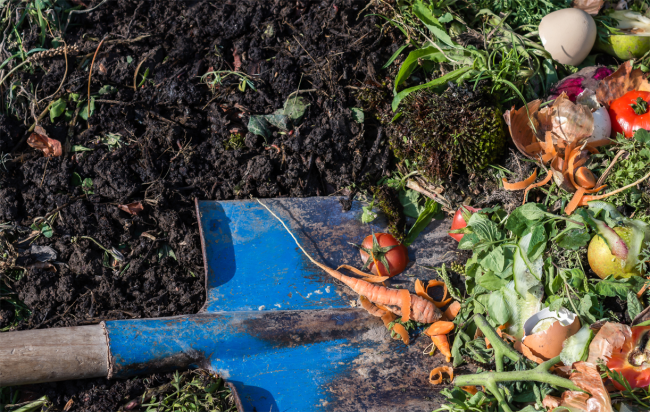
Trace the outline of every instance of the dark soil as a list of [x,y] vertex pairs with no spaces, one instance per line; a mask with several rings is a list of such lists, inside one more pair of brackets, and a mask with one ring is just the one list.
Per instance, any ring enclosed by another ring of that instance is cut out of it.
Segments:
[[[88,67],[101,39],[107,36],[93,64],[91,90],[93,95],[108,84],[117,89],[115,94],[97,96],[95,111],[87,122],[77,117],[73,127],[62,115],[52,123],[47,115],[40,123],[49,136],[68,148],[78,145],[94,150],[49,158],[20,142],[36,116],[46,108],[47,100],[32,109],[25,98],[12,102],[12,113],[0,116],[0,152],[15,151],[13,159],[0,168],[0,220],[16,225],[6,236],[10,242],[22,241],[9,255],[28,271],[21,278],[16,271],[7,271],[5,279],[32,313],[19,320],[0,299],[0,328],[26,329],[83,325],[105,320],[156,317],[195,313],[203,304],[205,291],[194,199],[233,199],[340,194],[354,196],[349,188],[372,182],[386,174],[390,159],[380,126],[368,115],[363,126],[352,120],[351,108],[363,106],[355,97],[365,85],[380,85],[386,79],[380,68],[403,42],[389,26],[381,33],[379,17],[365,17],[367,0],[287,1],[215,1],[120,0],[108,2],[90,13],[74,15],[65,36],[66,44],[81,46],[79,56],[58,56],[39,60],[33,73],[21,72],[15,76],[28,91],[37,88],[39,100],[56,92],[54,100],[77,92],[83,99],[88,93]],[[113,411],[125,395],[140,391],[145,385],[141,379],[117,383],[99,380],[42,385],[40,392],[50,394],[58,409],[73,395],[78,399],[71,410]],[[269,114],[282,107],[287,98],[298,89],[310,105],[300,126],[284,134],[275,129],[268,141],[247,131],[248,117],[253,114]],[[238,91],[238,78],[230,75],[214,92],[199,80],[207,71],[236,69],[250,76],[257,90]],[[51,247],[57,254],[53,270],[35,268],[36,258],[29,253],[30,244]],[[52,237],[30,237],[33,220],[55,211]],[[39,46],[37,26],[23,36],[26,51]],[[110,148],[97,140],[110,133],[121,135],[121,147]],[[133,217],[116,206],[140,201],[145,210]],[[92,179],[92,193],[83,198],[83,189],[74,185],[75,176]],[[94,241],[108,249],[116,248],[126,259],[114,263]],[[139,81],[146,70],[150,71],[142,86],[132,89],[137,68]],[[90,9],[100,1],[85,1]]]

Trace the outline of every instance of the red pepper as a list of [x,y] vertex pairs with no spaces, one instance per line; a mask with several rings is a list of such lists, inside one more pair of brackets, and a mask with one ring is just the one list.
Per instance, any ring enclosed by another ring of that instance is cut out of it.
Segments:
[[648,101],[650,101],[650,92],[640,91],[631,91],[610,103],[609,111],[612,127],[612,132],[618,133],[622,133],[628,138],[632,138],[636,129],[643,129],[650,130],[650,113],[648,110]]
[[[632,332],[632,339],[627,339],[622,347],[614,350],[609,361],[607,363],[608,368],[613,371],[617,371],[623,375],[628,381],[632,388],[647,388],[650,383],[650,326],[636,326],[631,328]],[[625,389],[619,385],[614,383],[618,390]]]

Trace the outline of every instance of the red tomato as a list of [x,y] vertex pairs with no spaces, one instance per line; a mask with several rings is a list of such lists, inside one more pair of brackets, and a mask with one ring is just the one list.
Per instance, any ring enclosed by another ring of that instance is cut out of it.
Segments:
[[[379,273],[373,261],[367,266],[373,274],[379,276],[387,276],[392,277],[404,271],[409,261],[408,257],[407,248],[399,243],[392,235],[384,233],[375,233],[379,247],[383,248],[392,246],[396,246],[385,253],[385,257],[389,267],[389,271],[386,271],[384,264],[380,261],[379,256],[375,255],[379,268]],[[361,247],[369,250],[373,250],[373,235],[369,235],[363,240]],[[369,254],[360,248],[360,254],[364,265],[369,258]]]
[[[650,366],[646,363],[646,357],[650,358],[650,353],[647,350],[650,337],[650,326],[636,326],[631,328],[632,332],[632,338],[626,340],[622,348],[613,352],[607,364],[611,370],[620,372],[628,381],[632,388],[647,388],[650,383]],[[615,383],[615,386],[620,390],[624,389],[619,385]],[[649,363],[650,359],[647,359]]]
[[[461,206],[457,211],[454,216],[450,230],[453,230],[465,228],[467,225],[467,223],[463,216],[463,208],[465,208],[467,213],[470,215],[479,211],[480,210],[469,206]],[[459,233],[448,233],[452,238],[460,242],[464,235]]]
[[630,91],[621,97],[615,100],[610,104],[609,113],[612,125],[612,134],[617,133],[623,133],[626,138],[632,138],[636,129],[643,129],[650,130],[650,113],[647,109],[647,102],[650,101],[650,92],[640,91]]

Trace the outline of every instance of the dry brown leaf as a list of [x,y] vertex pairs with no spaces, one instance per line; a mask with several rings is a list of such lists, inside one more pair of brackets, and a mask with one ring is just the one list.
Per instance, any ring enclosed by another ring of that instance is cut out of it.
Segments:
[[650,84],[647,79],[647,75],[643,73],[640,69],[633,69],[632,61],[628,61],[623,64],[613,73],[601,81],[596,92],[596,96],[599,102],[606,107],[609,107],[610,102],[622,96],[629,91],[637,90],[638,91],[650,91]]
[[57,272],[57,270],[55,266],[51,263],[47,262],[36,262],[31,264],[27,267],[30,269],[37,269],[46,270],[52,272]]
[[43,151],[45,157],[57,157],[62,155],[62,148],[61,144],[58,140],[52,139],[47,136],[47,132],[40,126],[36,126],[34,131],[29,137],[27,141],[28,145],[36,149]]
[[605,362],[609,360],[613,351],[622,347],[625,343],[626,339],[631,339],[632,335],[631,328],[627,325],[618,323],[606,322],[600,329],[589,346],[589,355],[587,361],[592,364],[597,364],[598,359],[603,359]]
[[604,0],[573,0],[572,7],[580,9],[591,15],[597,15],[600,10],[604,4]]
[[134,216],[143,211],[143,206],[141,202],[134,202],[129,204],[123,205],[118,205],[118,208]]
[[[587,362],[575,362],[572,367],[577,371],[570,375],[570,380],[579,387],[592,395],[586,402],[586,406],[585,411],[594,412],[612,412],[611,399],[608,392],[604,386],[601,376],[595,365]],[[565,404],[564,394],[562,406],[574,406],[569,404]],[[585,398],[581,395],[580,399]]]
[[[522,154],[531,159],[537,160],[535,155],[526,151],[526,147],[538,141],[531,127],[531,120],[538,111],[542,100],[537,99],[527,104],[528,112],[525,106],[515,111],[514,106],[504,114],[504,118],[507,125],[508,125],[511,136],[516,146]],[[529,113],[531,117],[529,119]]]

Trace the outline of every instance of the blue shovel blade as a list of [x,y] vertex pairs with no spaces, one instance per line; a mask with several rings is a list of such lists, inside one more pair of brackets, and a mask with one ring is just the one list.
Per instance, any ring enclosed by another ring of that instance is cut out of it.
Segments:
[[[209,367],[235,385],[244,411],[418,411],[435,409],[438,404],[434,389],[428,382],[428,371],[444,362],[443,357],[424,355],[431,340],[413,331],[410,346],[392,338],[382,322],[356,307],[357,295],[319,269],[307,259],[281,224],[265,209],[253,201],[197,202],[206,269],[207,301],[200,314],[170,318],[107,322],[114,368],[113,376],[124,377],[143,372],[187,366]],[[358,250],[348,243],[360,243],[369,233],[385,231],[386,222],[381,217],[368,226],[361,223],[361,204],[354,202],[351,211],[344,212],[337,198],[320,198],[263,200],[288,225],[303,247],[317,260],[335,268],[342,263],[362,267]],[[409,249],[410,260],[424,266],[436,266],[453,259],[456,243],[447,236],[449,222],[434,220]],[[435,272],[414,264],[403,274],[386,282],[413,290],[414,279],[434,279]]]

